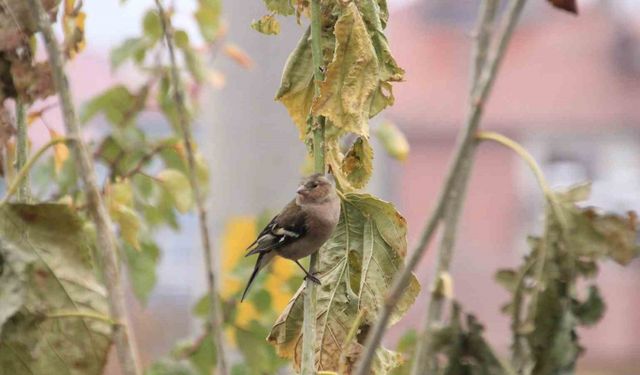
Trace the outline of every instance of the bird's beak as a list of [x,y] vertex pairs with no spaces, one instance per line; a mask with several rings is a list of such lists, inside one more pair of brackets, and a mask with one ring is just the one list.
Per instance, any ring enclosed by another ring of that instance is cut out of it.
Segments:
[[300,186],[300,188],[299,186],[296,192],[299,195],[303,195],[307,190],[304,186]]

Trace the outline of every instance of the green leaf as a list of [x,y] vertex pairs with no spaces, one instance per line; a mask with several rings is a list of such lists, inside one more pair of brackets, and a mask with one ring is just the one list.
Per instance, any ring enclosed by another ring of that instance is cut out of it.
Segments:
[[104,114],[107,120],[113,124],[122,127],[127,127],[134,122],[138,113],[144,106],[149,91],[143,90],[137,96],[130,92],[129,89],[122,85],[117,85],[92,99],[83,106],[80,115],[80,122],[86,123],[100,113]]
[[[0,337],[0,367],[3,373],[15,375],[51,374],[98,375],[102,373],[111,341],[111,325],[99,319],[74,317],[70,315],[81,314],[108,316],[105,290],[97,280],[92,266],[91,253],[92,246],[83,229],[84,223],[67,205],[53,204],[28,205],[23,204],[0,205],[0,253],[4,261],[3,272],[10,272],[17,275],[15,284],[19,289],[8,299],[14,312],[10,320],[4,320]],[[6,319],[9,311],[3,298],[2,313]],[[5,293],[3,282],[0,292]]]
[[[396,211],[392,205],[367,194],[347,193],[343,199],[341,219],[332,237],[319,252],[319,273],[322,284],[318,289],[317,326],[318,370],[337,371],[339,358],[346,335],[360,310],[366,309],[361,329],[376,321],[385,294],[390,287],[393,277],[402,265],[406,250],[406,222]],[[294,359],[297,367],[300,358],[299,353],[302,340],[303,284],[273,327],[268,339],[276,348],[279,354]],[[391,324],[397,322],[413,303],[420,289],[417,279],[413,277],[391,317]],[[385,374],[400,363],[400,355],[380,348],[373,366],[375,374]],[[357,350],[345,354],[352,365],[357,359]],[[351,347],[362,348],[362,342],[357,342]]]
[[358,137],[347,153],[342,161],[342,172],[346,174],[346,178],[354,188],[359,189],[365,187],[371,176],[373,171],[373,150],[367,138],[363,137]]
[[220,0],[199,0],[199,6],[194,15],[200,30],[201,35],[203,36],[204,40],[210,43],[215,41],[218,31],[220,23],[221,8],[221,4]]
[[148,301],[149,297],[155,286],[157,281],[157,268],[160,257],[160,250],[155,243],[147,241],[143,241],[138,249],[128,246],[124,246],[124,250],[129,279],[132,285],[134,293],[140,302],[145,305]]
[[163,36],[163,31],[161,22],[159,14],[156,10],[148,10],[143,19],[143,29],[145,36],[149,38],[153,42],[159,41]]
[[504,287],[508,291],[512,293],[516,291],[518,280],[518,275],[516,271],[509,269],[502,269],[497,271],[494,277],[497,283]]
[[292,0],[264,0],[267,9],[271,11],[285,16],[292,15],[295,9],[292,4]]
[[590,286],[588,296],[586,300],[582,302],[575,300],[573,302],[572,310],[579,322],[583,325],[590,326],[595,324],[603,318],[606,308],[605,304],[596,285]]
[[367,122],[374,93],[378,85],[378,61],[365,24],[355,3],[351,2],[344,9],[335,25],[334,33],[336,38],[336,44],[333,59],[327,67],[325,80],[320,84],[320,95],[314,101],[312,105],[312,111],[315,116],[325,116],[336,127],[345,132],[350,132],[363,136],[368,136],[369,130]]
[[204,81],[205,77],[205,67],[198,52],[190,45],[188,34],[182,30],[178,30],[174,35],[177,47],[182,51],[184,59],[187,69],[195,82],[200,83]]
[[188,357],[193,367],[197,369],[200,375],[208,375],[213,374],[216,363],[216,356],[217,352],[214,347],[211,335],[210,334],[201,339],[202,340],[197,347],[197,349]]
[[156,177],[161,186],[169,193],[177,210],[182,213],[185,213],[189,211],[193,204],[193,197],[190,184],[188,178],[180,171],[173,169],[167,169],[160,172]]
[[258,20],[252,21],[251,27],[255,30],[261,33],[268,35],[275,35],[279,34],[281,29],[280,24],[276,18],[272,15],[265,15]]
[[136,64],[140,64],[146,56],[147,51],[154,45],[147,38],[141,37],[133,37],[125,40],[122,44],[111,51],[111,65],[114,70],[121,66],[125,62],[132,59]]
[[404,133],[391,122],[384,122],[376,129],[375,134],[383,146],[386,152],[392,157],[400,161],[406,160],[408,156],[410,148],[409,144]]

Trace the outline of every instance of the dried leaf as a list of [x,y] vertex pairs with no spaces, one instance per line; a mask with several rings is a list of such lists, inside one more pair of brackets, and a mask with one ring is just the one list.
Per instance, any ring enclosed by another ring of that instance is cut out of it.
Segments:
[[[58,143],[52,147],[54,147],[54,168],[56,173],[60,173],[64,164],[69,158],[69,150],[65,143]],[[51,140],[59,139],[64,138],[58,133],[52,129],[48,128],[49,133]]]
[[11,67],[11,74],[18,98],[25,102],[31,103],[37,100],[47,98],[55,93],[55,87],[53,81],[51,68],[48,62],[40,62],[33,64],[30,62],[17,60],[12,62]]
[[[50,374],[101,375],[111,341],[111,325],[99,319],[66,316],[70,313],[83,313],[107,316],[108,312],[105,289],[98,282],[92,266],[90,244],[84,230],[83,222],[67,205],[53,204],[27,205],[23,203],[0,206],[0,252],[2,258],[17,262],[7,263],[4,268],[20,276],[15,279],[18,288],[10,299],[15,310],[18,302],[20,308],[3,325],[0,340],[0,367],[4,373],[15,375]],[[1,283],[0,293],[5,292]]]
[[369,132],[367,122],[372,99],[378,84],[378,61],[365,24],[355,3],[350,3],[343,11],[335,25],[334,33],[336,38],[336,44],[333,59],[327,67],[325,80],[320,84],[320,94],[312,103],[312,113],[317,116],[325,116],[336,127],[345,132],[350,132],[363,136],[368,136]]
[[354,188],[359,189],[363,188],[369,180],[373,171],[373,150],[367,138],[363,137],[358,137],[347,153],[342,161],[342,171],[346,176],[347,179]]
[[[37,27],[32,17],[30,8],[27,2],[23,0],[4,0],[2,4],[3,11],[0,14],[0,51],[10,51],[14,50],[27,42],[29,37],[37,31]],[[54,19],[60,0],[41,0],[43,6],[51,18]]]
[[65,0],[65,6],[62,21],[64,38],[63,49],[67,58],[72,59],[85,48],[86,44],[85,35],[85,24],[86,14],[79,9],[79,6],[83,4],[80,1],[77,5],[75,0]]
[[[322,284],[318,289],[317,358],[319,371],[337,371],[343,343],[351,325],[360,310],[366,310],[360,329],[365,332],[376,319],[384,297],[395,274],[401,266],[406,252],[406,223],[390,204],[379,200],[369,195],[349,193],[345,195],[340,222],[333,236],[320,251],[319,271]],[[303,286],[293,298],[274,326],[268,339],[282,356],[293,358],[295,364],[299,367],[302,336]],[[421,288],[414,276],[391,317],[392,325],[408,310]],[[380,348],[374,363],[374,374],[385,374],[398,365],[401,359],[398,354]],[[346,354],[349,369],[355,363],[362,349],[364,332]]]
[[286,16],[294,14],[294,8],[291,0],[264,0],[267,9],[278,14]]
[[276,35],[280,33],[280,24],[276,18],[272,15],[265,15],[258,20],[252,21],[251,27],[255,30],[261,33],[268,35]]

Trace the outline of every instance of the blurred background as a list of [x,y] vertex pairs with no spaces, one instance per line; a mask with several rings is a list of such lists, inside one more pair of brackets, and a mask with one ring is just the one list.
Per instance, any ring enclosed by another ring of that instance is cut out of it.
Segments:
[[[590,204],[614,211],[640,210],[640,4],[639,0],[579,1],[580,13],[578,17],[554,10],[541,0],[529,1],[499,75],[482,122],[482,129],[498,131],[521,142],[537,158],[552,185],[558,188],[587,180],[594,181]],[[249,71],[226,59],[211,59],[214,69],[224,74],[224,82],[204,95],[196,136],[212,167],[210,210],[218,247],[227,220],[279,208],[289,200],[299,179],[305,151],[283,106],[273,100],[285,60],[304,30],[292,20],[284,20],[281,35],[268,37],[249,29],[250,22],[264,14],[264,6],[260,0],[222,2],[228,31],[226,39],[242,48],[253,60]],[[408,221],[411,245],[433,206],[451,156],[455,138],[463,122],[469,90],[471,35],[477,12],[478,0],[390,0],[389,40],[397,61],[406,71],[405,82],[394,85],[396,105],[371,122],[374,130],[383,120],[395,122],[406,134],[412,149],[405,163],[390,159],[376,143],[374,177],[368,189],[395,204]],[[477,153],[453,265],[455,297],[485,324],[488,338],[502,353],[509,348],[508,321],[498,310],[509,296],[492,281],[495,269],[515,265],[526,251],[526,235],[539,233],[542,202],[540,191],[526,166],[512,153],[494,144],[483,144]],[[170,351],[173,342],[198,330],[190,315],[191,307],[206,288],[195,217],[182,217],[182,232],[160,232],[163,250],[158,283],[146,307],[129,297],[134,323],[145,364]],[[580,364],[580,374],[616,374],[635,375],[640,373],[640,265],[637,261],[626,268],[607,263],[599,277],[608,309],[603,322],[580,333],[587,352]],[[115,73],[111,71],[108,51],[126,38],[140,33],[140,19],[154,1],[136,0],[121,6],[119,1],[93,0],[85,3],[87,48],[68,68],[76,101],[80,104],[116,82],[136,83],[135,71],[124,68]],[[385,338],[390,347],[406,329],[419,328],[426,312],[425,291],[410,312]],[[192,30],[192,0],[175,2],[178,26]],[[430,251],[416,273],[426,291],[432,275],[434,251]],[[160,117],[151,115],[142,118],[151,128]],[[47,120],[55,127],[59,120],[52,112]]]

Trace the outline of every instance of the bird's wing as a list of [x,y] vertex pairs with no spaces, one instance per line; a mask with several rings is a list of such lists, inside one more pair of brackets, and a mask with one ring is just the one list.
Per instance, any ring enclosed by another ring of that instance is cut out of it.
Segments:
[[260,233],[255,241],[248,247],[249,251],[246,256],[249,256],[258,253],[263,253],[280,248],[302,238],[307,233],[306,219],[306,215],[296,204],[294,200],[285,207],[281,213],[274,217]]

